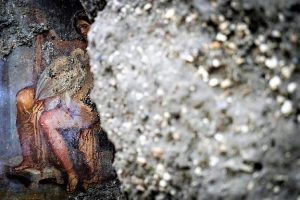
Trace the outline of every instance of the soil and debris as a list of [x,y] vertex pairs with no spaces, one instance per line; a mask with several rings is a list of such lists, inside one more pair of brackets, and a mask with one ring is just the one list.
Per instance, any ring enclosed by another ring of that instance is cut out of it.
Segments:
[[101,112],[102,123],[117,148],[115,166],[122,183],[125,194],[131,199],[294,199],[300,199],[300,139],[299,134],[300,112],[300,70],[299,62],[300,4],[295,0],[270,0],[266,1],[252,0],[204,0],[182,1],[161,0],[155,1],[132,1],[110,0],[103,12],[98,14],[89,36],[89,51],[92,68],[96,80],[92,96]]

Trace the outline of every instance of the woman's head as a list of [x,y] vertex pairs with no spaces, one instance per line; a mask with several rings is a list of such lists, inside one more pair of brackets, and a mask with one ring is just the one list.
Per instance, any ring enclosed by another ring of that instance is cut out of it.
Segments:
[[89,31],[91,23],[89,19],[84,11],[80,11],[75,14],[73,24],[75,28],[76,32],[83,36],[86,40],[87,36],[87,35]]

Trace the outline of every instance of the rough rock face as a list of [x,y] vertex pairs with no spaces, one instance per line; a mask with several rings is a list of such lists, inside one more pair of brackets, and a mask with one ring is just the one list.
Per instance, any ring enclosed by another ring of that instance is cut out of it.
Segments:
[[106,4],[106,0],[80,0],[81,3],[83,7],[86,11],[88,14],[90,19],[94,19],[97,15],[97,12],[103,10]]
[[208,1],[204,0],[184,1],[123,1],[111,0],[103,11],[98,14],[89,36],[89,50],[92,68],[95,78],[93,97],[101,114],[103,126],[118,149],[115,164],[126,194],[132,199],[257,199],[300,199],[300,173],[299,104],[299,19],[294,10],[300,7],[298,1],[276,1],[278,6],[272,6],[254,1]]
[[[67,0],[62,1],[58,0],[49,1],[45,0],[41,0],[37,1],[33,0],[15,0],[11,1],[7,0],[2,0],[0,6],[0,58],[7,56],[16,48],[20,46],[32,46],[35,36],[54,28],[59,37],[65,40],[70,40],[78,37],[72,29],[72,16],[74,15],[74,11],[82,9],[82,7],[79,1]],[[38,19],[34,17],[39,16]]]

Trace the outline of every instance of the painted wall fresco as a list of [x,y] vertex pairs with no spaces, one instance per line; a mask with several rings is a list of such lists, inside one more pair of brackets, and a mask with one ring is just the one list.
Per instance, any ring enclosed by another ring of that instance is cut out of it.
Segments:
[[27,16],[25,15],[27,26],[31,24],[46,24],[48,28],[42,31],[33,38],[33,44],[14,48],[7,58],[1,60],[0,66],[1,74],[1,96],[3,96],[1,103],[2,118],[7,123],[1,123],[2,128],[10,133],[2,138],[1,143],[6,143],[7,149],[1,149],[2,155],[1,161],[2,171],[9,179],[25,179],[29,188],[38,190],[41,182],[46,181],[58,184],[68,192],[73,193],[79,191],[84,191],[96,184],[102,183],[117,178],[112,165],[115,151],[113,144],[109,141],[105,132],[101,127],[99,114],[89,95],[93,87],[93,77],[90,71],[89,60],[86,49],[87,45],[87,36],[91,23],[85,13],[76,6],[72,7],[65,15],[70,16],[66,26],[61,25],[56,27],[54,22],[60,17],[48,18],[50,14],[45,8],[33,3]]

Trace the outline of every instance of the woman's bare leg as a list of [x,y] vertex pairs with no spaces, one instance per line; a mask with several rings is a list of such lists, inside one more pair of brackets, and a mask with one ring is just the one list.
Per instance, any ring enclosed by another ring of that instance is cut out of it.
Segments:
[[88,126],[92,122],[84,119],[80,116],[72,116],[69,112],[62,109],[53,109],[42,114],[40,121],[43,131],[50,144],[51,147],[55,155],[67,173],[68,177],[68,183],[67,190],[71,192],[75,190],[78,182],[78,178],[74,169],[73,164],[68,151],[67,145],[62,136],[58,131],[58,129],[63,128],[83,128]]
[[21,146],[23,159],[22,163],[14,168],[14,170],[19,171],[34,166],[32,159],[31,145],[33,133],[33,125],[30,119],[31,117],[32,111],[34,104],[34,92],[33,88],[25,88],[21,90],[17,94],[16,98],[17,104],[16,102],[17,112],[17,118],[16,123],[20,142]]

